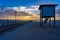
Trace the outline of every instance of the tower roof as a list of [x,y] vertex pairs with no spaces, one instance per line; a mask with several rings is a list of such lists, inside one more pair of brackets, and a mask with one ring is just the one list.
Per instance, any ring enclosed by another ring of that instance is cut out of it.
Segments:
[[56,4],[42,4],[44,5],[40,5],[39,8],[40,10],[43,6],[44,7],[50,6],[48,7],[53,6],[54,7],[58,5]]

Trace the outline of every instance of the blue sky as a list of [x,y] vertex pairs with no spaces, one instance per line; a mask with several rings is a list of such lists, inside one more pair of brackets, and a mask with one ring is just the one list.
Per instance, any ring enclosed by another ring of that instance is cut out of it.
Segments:
[[60,1],[58,0],[0,0],[0,8],[2,3],[3,7],[9,7],[20,6],[24,6],[28,7],[32,5],[35,5],[33,6],[42,4],[51,3],[58,4],[58,7],[56,8],[60,8]]
[[[8,9],[14,9],[15,11],[19,11],[17,10],[22,11],[23,11],[27,12],[31,14],[31,13],[34,14],[39,14],[41,12],[38,10],[38,6],[44,4],[58,4],[57,8],[60,9],[60,0],[0,0],[0,8],[4,8],[5,10]],[[9,12],[10,14],[6,14],[8,13],[4,14],[3,13],[5,13],[4,10],[2,14],[1,12],[0,14],[4,16],[4,17],[2,18],[7,18],[7,16],[5,17],[5,15],[11,16],[9,15],[11,14],[12,16],[12,14]],[[59,15],[60,16],[58,13],[57,17]],[[0,16],[1,18],[3,17],[1,16]],[[18,10],[18,8],[19,8],[19,9]],[[60,12],[60,11],[59,10],[59,12]],[[20,17],[19,16],[19,18],[20,18]],[[59,19],[59,18],[58,17],[58,19]]]

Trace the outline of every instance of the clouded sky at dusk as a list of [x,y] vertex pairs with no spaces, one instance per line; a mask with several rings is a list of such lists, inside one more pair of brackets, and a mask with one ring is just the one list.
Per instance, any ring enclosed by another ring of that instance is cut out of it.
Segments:
[[[39,20],[39,17],[35,15],[38,14],[41,12],[38,9],[39,8],[39,5],[42,5],[42,4],[57,4],[58,6],[57,7],[58,9],[60,9],[60,0],[0,0],[0,8],[4,8],[3,13],[0,13],[1,15],[4,15],[4,17],[3,18],[7,18],[7,16],[6,15],[8,15],[9,16],[9,14],[4,14],[6,10],[9,10],[11,9],[14,10],[18,12],[18,11],[23,11],[29,13],[29,14],[35,14],[33,15],[35,18],[38,17]],[[2,16],[0,16],[0,20],[2,18]],[[9,12],[11,15],[12,16],[11,12]],[[30,19],[29,17],[26,17]],[[60,16],[59,14],[58,15]],[[5,11],[4,10],[5,10]],[[59,12],[60,12],[60,11]],[[19,14],[19,13],[18,13]],[[6,16],[6,17],[5,17]],[[24,16],[25,17],[25,16]],[[36,16],[36,17],[35,17]],[[20,17],[19,17],[20,18]],[[22,18],[22,17],[21,18]],[[59,18],[58,18],[59,19]],[[34,20],[35,20],[35,19]]]
[[32,5],[35,5],[33,6],[37,5],[50,3],[58,4],[59,6],[58,7],[59,9],[60,7],[59,8],[60,4],[60,1],[58,0],[0,0],[0,6],[3,5],[3,7],[10,7],[19,6],[23,6],[28,7]]

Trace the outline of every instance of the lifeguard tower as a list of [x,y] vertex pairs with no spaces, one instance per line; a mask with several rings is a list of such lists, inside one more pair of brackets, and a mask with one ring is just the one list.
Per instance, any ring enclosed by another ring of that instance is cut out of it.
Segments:
[[[54,20],[53,19],[54,23],[53,25],[54,25],[53,27],[55,27],[55,10],[55,6],[56,8],[57,4],[43,4],[45,5],[41,5],[39,6],[40,14],[40,20],[41,24],[40,22],[42,28],[44,24],[43,23],[46,23],[49,18],[50,18],[50,21],[52,20],[51,19],[53,16]],[[46,18],[45,22],[44,22],[43,22],[43,18]],[[50,22],[49,21],[49,25],[51,25],[51,22]]]

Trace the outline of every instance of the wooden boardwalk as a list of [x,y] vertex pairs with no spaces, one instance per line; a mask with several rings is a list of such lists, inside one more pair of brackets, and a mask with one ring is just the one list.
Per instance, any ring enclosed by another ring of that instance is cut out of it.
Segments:
[[12,24],[7,25],[3,25],[3,27],[0,27],[0,33],[1,33],[10,29],[20,26],[26,23],[30,22],[32,21],[29,21],[25,22],[20,22]]
[[57,26],[56,28],[50,27],[42,27],[38,26],[41,24],[38,22],[29,22],[31,23],[27,23],[12,30],[4,32],[5,33],[0,33],[0,40],[60,40],[60,27],[58,28]]

